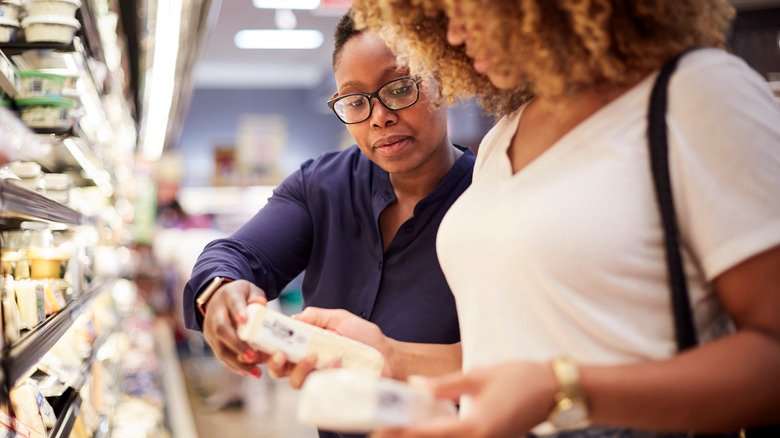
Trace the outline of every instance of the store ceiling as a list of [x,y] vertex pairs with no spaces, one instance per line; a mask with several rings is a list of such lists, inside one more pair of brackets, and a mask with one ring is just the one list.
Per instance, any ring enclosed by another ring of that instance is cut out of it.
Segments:
[[324,34],[325,40],[321,48],[310,50],[265,50],[257,49],[249,50],[237,48],[234,43],[234,37],[237,32],[244,29],[277,29],[274,19],[275,11],[271,9],[259,9],[254,7],[251,0],[224,0],[216,25],[209,36],[202,56],[195,70],[195,88],[308,88],[317,85],[325,75],[329,75],[333,42],[332,35],[343,9],[335,9],[327,13],[314,11],[300,10],[293,11],[297,19],[297,29],[318,29]]
[[[251,0],[224,0],[216,25],[212,30],[195,73],[195,88],[235,88],[242,89],[265,88],[312,88],[330,76],[330,61],[333,44],[332,34],[343,9],[323,15],[323,12],[300,10],[293,11],[297,19],[297,29],[318,29],[325,35],[325,41],[320,48],[312,50],[249,50],[236,48],[233,40],[236,33],[244,29],[277,29],[274,19],[275,11],[270,9],[259,9],[254,7]],[[738,9],[744,11],[780,7],[780,0],[730,0]]]

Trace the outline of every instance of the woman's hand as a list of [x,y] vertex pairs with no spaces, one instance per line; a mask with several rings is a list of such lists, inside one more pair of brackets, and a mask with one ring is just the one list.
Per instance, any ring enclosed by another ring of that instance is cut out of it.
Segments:
[[256,351],[247,344],[240,340],[237,334],[237,326],[247,320],[245,310],[249,300],[265,305],[267,301],[264,293],[259,287],[245,280],[238,280],[225,284],[216,291],[206,307],[203,326],[203,332],[206,342],[210,345],[216,356],[233,370],[241,374],[250,374],[256,377],[260,377],[261,373],[258,365],[267,361],[269,356],[261,352]]
[[[385,367],[382,375],[391,376],[391,370],[388,358],[391,347],[391,340],[382,334],[378,326],[357,316],[343,309],[327,309],[312,307],[308,307],[301,313],[293,317],[297,320],[323,328],[373,347],[380,351],[385,357]],[[283,353],[277,351],[267,363],[269,374],[275,377],[288,377],[290,385],[296,388],[300,388],[309,374],[315,370],[316,356],[312,354],[297,363],[289,362]],[[337,363],[326,364],[326,367],[337,367],[341,364]]]
[[460,417],[438,418],[417,423],[405,428],[392,428],[377,430],[371,438],[444,438],[515,437],[522,436],[546,419],[554,405],[554,396],[558,389],[558,384],[548,363],[510,362],[475,370],[466,374],[456,373],[428,380],[428,385],[436,398],[458,401],[461,396],[470,396],[472,403],[468,411]]

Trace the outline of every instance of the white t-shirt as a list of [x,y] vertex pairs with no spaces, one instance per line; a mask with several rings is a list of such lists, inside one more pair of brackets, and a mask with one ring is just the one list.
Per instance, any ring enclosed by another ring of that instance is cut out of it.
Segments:
[[[656,75],[652,75],[569,132],[534,161],[514,175],[506,152],[523,111],[502,119],[482,141],[471,186],[452,207],[441,224],[437,244],[440,263],[455,296],[460,319],[464,370],[512,359],[545,361],[562,353],[579,363],[614,364],[667,358],[676,352],[659,214],[651,179],[646,136],[647,105]],[[763,79],[738,58],[716,49],[702,49],[684,56],[670,83],[668,116],[671,178],[683,244],[695,255],[695,263],[685,256],[689,287],[700,337],[708,340],[728,330],[728,319],[707,283],[738,262],[780,244],[780,110]]]

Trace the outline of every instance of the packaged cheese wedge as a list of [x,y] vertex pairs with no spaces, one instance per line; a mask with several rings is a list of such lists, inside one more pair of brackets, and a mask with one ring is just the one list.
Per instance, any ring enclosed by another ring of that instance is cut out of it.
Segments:
[[247,322],[238,327],[238,337],[256,349],[269,353],[282,351],[290,361],[296,362],[301,360],[311,353],[316,353],[318,359],[317,368],[340,358],[342,368],[360,369],[376,376],[380,375],[385,362],[380,352],[367,345],[315,326],[294,319],[257,303],[252,303],[246,307]]
[[355,370],[339,369],[328,369],[314,372],[308,376],[300,392],[297,416],[299,421],[322,429],[344,433],[367,433],[379,427],[402,426],[433,417],[457,415],[453,402],[435,399],[421,387]]

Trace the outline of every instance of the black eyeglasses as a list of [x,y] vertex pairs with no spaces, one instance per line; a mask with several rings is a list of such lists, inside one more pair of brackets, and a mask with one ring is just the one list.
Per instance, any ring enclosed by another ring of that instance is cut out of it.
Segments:
[[326,103],[344,124],[354,124],[362,122],[370,118],[373,108],[373,98],[377,99],[385,107],[392,111],[403,109],[411,106],[416,103],[419,97],[419,90],[418,85],[420,77],[404,76],[393,80],[383,85],[376,91],[372,93],[351,93],[341,96],[335,96]]

